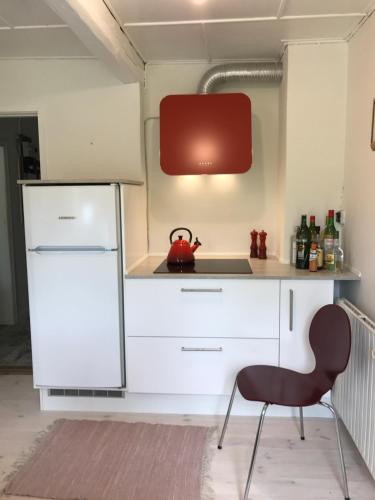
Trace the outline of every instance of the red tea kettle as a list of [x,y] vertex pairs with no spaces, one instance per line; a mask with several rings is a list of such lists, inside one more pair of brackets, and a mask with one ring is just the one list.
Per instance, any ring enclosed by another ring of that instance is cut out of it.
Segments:
[[[167,258],[167,262],[171,264],[186,264],[191,263],[195,260],[194,253],[197,248],[201,245],[197,238],[192,246],[190,246],[192,239],[192,235],[191,231],[187,228],[180,227],[173,230],[170,234],[170,239],[171,247],[168,254]],[[178,236],[178,239],[172,242],[172,237],[175,232],[183,230],[189,232],[189,241],[183,240],[181,235]]]

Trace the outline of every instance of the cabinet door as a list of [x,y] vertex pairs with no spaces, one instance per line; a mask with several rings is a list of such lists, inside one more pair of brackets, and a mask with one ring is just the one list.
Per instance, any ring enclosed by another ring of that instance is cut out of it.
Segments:
[[319,308],[325,305],[333,302],[334,288],[334,284],[333,280],[283,280],[281,284],[280,311],[280,366],[302,372],[307,373],[312,371],[315,366],[315,358],[309,342],[309,330],[312,318]]
[[183,338],[129,337],[127,341],[127,388],[130,393],[191,394],[209,394],[214,395],[231,393],[237,372],[246,366],[256,364],[264,364],[277,365],[279,344],[278,339],[263,339]]
[[125,320],[127,336],[185,337],[279,338],[279,280],[238,279],[173,279],[125,279]]

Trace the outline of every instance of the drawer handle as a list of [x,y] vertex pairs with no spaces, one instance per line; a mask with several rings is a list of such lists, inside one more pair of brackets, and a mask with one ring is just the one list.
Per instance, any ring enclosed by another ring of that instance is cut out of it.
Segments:
[[201,292],[205,293],[210,292],[215,293],[219,293],[223,292],[223,289],[221,288],[181,288],[181,292]]
[[294,293],[292,289],[290,289],[289,292],[289,331],[292,332],[293,330],[293,319],[294,313],[293,315],[294,301]]
[[224,348],[220,347],[212,348],[196,347],[198,348],[190,347],[192,348],[186,347],[181,347],[181,351],[186,352],[222,352]]

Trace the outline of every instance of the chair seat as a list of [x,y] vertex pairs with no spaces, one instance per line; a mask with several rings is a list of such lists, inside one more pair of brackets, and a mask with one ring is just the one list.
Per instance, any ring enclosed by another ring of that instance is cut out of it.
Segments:
[[241,394],[246,400],[255,401],[286,406],[297,407],[313,405],[319,402],[323,394],[329,390],[332,384],[327,380],[322,380],[316,372],[305,374],[279,367],[264,365],[255,365],[246,367],[239,372],[237,376],[237,382],[238,388]]

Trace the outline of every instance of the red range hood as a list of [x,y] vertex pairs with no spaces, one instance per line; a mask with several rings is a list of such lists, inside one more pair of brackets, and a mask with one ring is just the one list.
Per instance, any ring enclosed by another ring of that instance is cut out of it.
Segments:
[[212,174],[223,174],[244,173],[252,166],[251,104],[249,97],[241,93],[223,94],[170,95],[163,98],[160,104],[160,162],[162,170],[168,175]]

